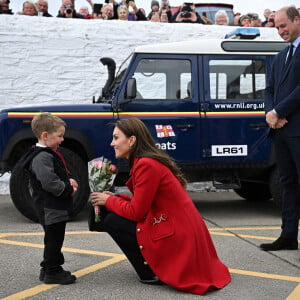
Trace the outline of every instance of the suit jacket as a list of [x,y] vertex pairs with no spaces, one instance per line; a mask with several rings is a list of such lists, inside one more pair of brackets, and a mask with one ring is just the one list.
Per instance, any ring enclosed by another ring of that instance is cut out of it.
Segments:
[[126,184],[132,193],[132,198],[126,195],[112,196],[107,199],[106,205],[107,209],[123,217],[137,222],[137,239],[143,256],[155,274],[164,282],[180,290],[201,295],[207,291],[223,287],[231,281],[228,269],[219,259],[207,228],[203,220],[191,199],[178,180],[166,166],[151,158],[135,159],[131,172],[131,177]]
[[272,67],[271,74],[267,81],[267,86],[265,92],[265,109],[266,113],[274,108],[278,114],[280,118],[286,118],[289,122],[281,129],[276,129],[281,131],[288,136],[300,136],[300,46],[299,44],[288,67],[285,67],[285,63],[288,50],[288,47],[281,51],[275,58]]

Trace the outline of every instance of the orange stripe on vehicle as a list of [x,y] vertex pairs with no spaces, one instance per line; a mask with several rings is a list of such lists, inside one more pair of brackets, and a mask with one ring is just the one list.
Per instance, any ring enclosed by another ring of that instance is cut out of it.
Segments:
[[[114,113],[110,112],[51,112],[51,114],[61,117],[112,117]],[[33,117],[40,114],[42,112],[8,112],[8,117],[16,117],[14,118],[23,117]]]
[[[118,115],[121,117],[195,117],[199,116],[206,117],[228,117],[251,116],[264,116],[265,112],[263,111],[229,111],[215,112],[209,111],[211,112],[121,112],[117,113],[109,112],[50,112],[54,115],[61,117],[67,117],[71,118],[82,117],[86,118],[87,117],[92,118],[107,117],[111,117],[114,115]],[[42,112],[8,112],[8,117],[15,118],[34,117]]]

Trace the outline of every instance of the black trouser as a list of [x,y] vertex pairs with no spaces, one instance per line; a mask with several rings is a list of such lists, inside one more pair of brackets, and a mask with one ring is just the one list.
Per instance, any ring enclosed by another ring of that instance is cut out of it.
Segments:
[[45,270],[47,274],[51,274],[58,273],[64,269],[60,266],[64,264],[64,257],[61,251],[63,245],[65,234],[66,222],[62,222],[49,225],[44,225],[43,227],[45,232],[44,239],[44,249],[43,260],[40,265]]
[[275,148],[276,159],[280,174],[280,181],[282,189],[282,230],[281,237],[289,239],[297,239],[298,235],[300,200],[300,137],[289,137],[284,135],[278,130],[274,135],[273,140]]
[[149,266],[145,264],[145,260],[140,251],[137,240],[136,235],[136,227],[137,223],[124,218],[117,215],[113,213],[109,212],[104,220],[104,224],[105,228],[109,234],[114,240],[124,253],[130,262],[141,279],[152,279],[155,275]]

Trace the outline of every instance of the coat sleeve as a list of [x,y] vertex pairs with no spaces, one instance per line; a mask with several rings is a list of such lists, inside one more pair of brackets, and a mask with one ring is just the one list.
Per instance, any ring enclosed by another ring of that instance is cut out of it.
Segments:
[[[281,118],[285,118],[294,113],[294,112],[299,110],[300,106],[300,52],[298,48],[297,51],[294,55],[295,57],[293,60],[292,64],[288,73],[282,84],[286,85],[283,93],[280,87],[280,102],[273,104],[276,111]],[[272,70],[272,82],[273,90],[270,89],[270,92],[274,94],[274,77],[282,76],[278,73],[282,72],[278,66],[276,75],[274,70]],[[278,58],[273,65],[281,66],[278,60],[283,61],[286,56],[286,52],[282,52]],[[265,95],[266,99],[266,103],[267,103],[269,103],[269,94],[268,91]],[[267,104],[266,108],[267,110],[268,104]]]
[[267,113],[273,109],[274,107],[274,67],[275,63],[272,64],[272,65],[270,74],[267,79],[267,84],[264,95],[265,99],[264,106],[265,104],[264,110],[265,108],[265,113]]
[[[275,109],[277,113],[278,113],[280,117],[288,117],[289,115],[297,110],[299,110],[300,106],[300,78],[298,84],[292,92],[288,95],[281,101],[275,106]],[[297,75],[293,74],[293,76],[300,76],[300,74]]]
[[133,185],[133,195],[130,200],[121,198],[122,197],[111,196],[107,199],[106,204],[107,209],[114,212],[119,215],[130,220],[137,222],[141,221],[145,217],[149,211],[151,207],[157,193],[159,189],[161,177],[161,171],[160,173],[161,165],[152,159],[142,158],[133,167],[132,177]]

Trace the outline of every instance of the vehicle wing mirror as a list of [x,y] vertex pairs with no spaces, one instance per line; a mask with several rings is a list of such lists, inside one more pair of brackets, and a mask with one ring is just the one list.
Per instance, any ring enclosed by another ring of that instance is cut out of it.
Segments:
[[127,83],[126,94],[126,99],[135,99],[137,94],[136,79],[134,78],[130,78]]

